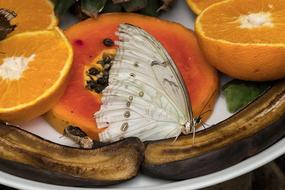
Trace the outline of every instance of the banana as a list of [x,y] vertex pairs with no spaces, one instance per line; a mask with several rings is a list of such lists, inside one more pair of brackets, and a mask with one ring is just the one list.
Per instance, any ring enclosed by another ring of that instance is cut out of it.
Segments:
[[0,170],[19,176],[42,182],[60,185],[77,186],[99,186],[115,184],[132,178],[137,175],[143,158],[142,168],[143,172],[149,175],[165,179],[178,180],[186,179],[203,175],[218,171],[237,163],[263,150],[277,141],[285,135],[285,79],[278,82],[267,92],[238,113],[206,130],[196,133],[195,142],[193,145],[192,136],[181,136],[175,141],[171,139],[142,143],[138,138],[130,138],[100,147],[96,149],[81,149],[68,147],[50,142],[16,127],[0,123]]
[[250,104],[244,109],[231,117],[217,124],[206,130],[196,133],[195,142],[193,145],[192,136],[181,136],[174,143],[174,139],[170,139],[146,143],[145,158],[143,165],[143,169],[144,173],[157,177],[174,180],[181,180],[204,175],[221,170],[239,162],[246,158],[258,153],[274,143],[285,135],[285,79],[278,82],[269,90],[255,101]]
[[95,149],[83,149],[68,147],[50,142],[14,126],[4,124],[0,122],[0,170],[11,174],[38,181],[52,184],[72,186],[98,186],[114,184],[130,179],[137,175],[143,158],[144,145],[138,138],[128,138],[124,140]]

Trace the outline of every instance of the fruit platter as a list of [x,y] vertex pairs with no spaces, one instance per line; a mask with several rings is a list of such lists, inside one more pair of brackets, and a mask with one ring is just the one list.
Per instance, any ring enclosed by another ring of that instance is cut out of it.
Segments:
[[[127,0],[68,0],[0,0],[0,183],[9,186],[21,189],[141,189],[197,189],[219,183],[241,175],[260,167],[285,153],[285,48],[284,30],[285,2],[281,1],[257,0]],[[246,1],[247,6],[241,6]]]

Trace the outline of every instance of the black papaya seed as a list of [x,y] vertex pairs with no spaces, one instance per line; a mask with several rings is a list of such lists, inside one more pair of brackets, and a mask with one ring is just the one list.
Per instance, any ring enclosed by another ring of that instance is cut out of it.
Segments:
[[87,83],[86,88],[91,89],[89,90],[94,90],[96,87],[97,86],[95,81],[93,80],[88,80]]
[[110,64],[113,59],[111,56],[107,55],[103,55],[103,64]]
[[104,85],[108,83],[108,79],[107,81],[106,78],[102,77],[97,79],[97,83],[101,85]]
[[105,86],[101,85],[96,85],[95,89],[94,89],[96,93],[101,93],[105,88]]
[[93,67],[89,69],[88,72],[89,74],[95,76],[101,72],[97,69]]
[[114,41],[113,40],[109,38],[105,38],[103,41],[103,43],[106,47],[110,47],[114,45]]

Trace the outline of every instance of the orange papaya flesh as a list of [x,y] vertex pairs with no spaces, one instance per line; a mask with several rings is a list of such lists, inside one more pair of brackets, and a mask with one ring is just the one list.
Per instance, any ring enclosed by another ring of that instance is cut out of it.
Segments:
[[[106,47],[103,43],[104,39],[109,38],[114,41],[118,38],[114,35],[120,23],[129,23],[141,27],[155,37],[162,44],[173,59],[181,73],[187,86],[191,101],[193,112],[196,116],[205,111],[212,110],[217,96],[219,82],[216,70],[207,63],[204,58],[197,43],[195,35],[192,31],[179,24],[151,17],[128,13],[111,13],[107,14],[103,14],[96,19],[89,19],[74,25],[67,30],[66,34],[73,46],[74,50],[74,62],[70,80],[66,91],[64,95],[55,107],[46,114],[47,121],[59,131],[62,132],[67,125],[74,125],[79,127],[84,131],[92,138],[97,139],[98,134],[101,130],[96,127],[96,123],[93,114],[100,109],[100,101],[101,95],[90,91],[85,88],[85,73],[86,67],[96,60],[101,57],[103,52],[110,51],[116,47]],[[212,113],[210,111],[201,118],[204,120]]]

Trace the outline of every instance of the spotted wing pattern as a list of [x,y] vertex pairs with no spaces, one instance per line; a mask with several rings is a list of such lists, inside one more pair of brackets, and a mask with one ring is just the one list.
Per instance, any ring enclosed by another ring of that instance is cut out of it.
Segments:
[[110,142],[119,140],[126,137],[135,136],[144,141],[175,137],[179,135],[186,122],[192,120],[192,113],[187,92],[181,76],[176,67],[173,61],[164,48],[156,39],[142,29],[138,27],[128,24],[120,24],[117,35],[119,39],[115,44],[119,47],[112,66],[109,77],[109,85],[103,92],[101,109],[94,115],[98,128],[106,128],[103,132],[99,134],[100,141],[105,142]]

